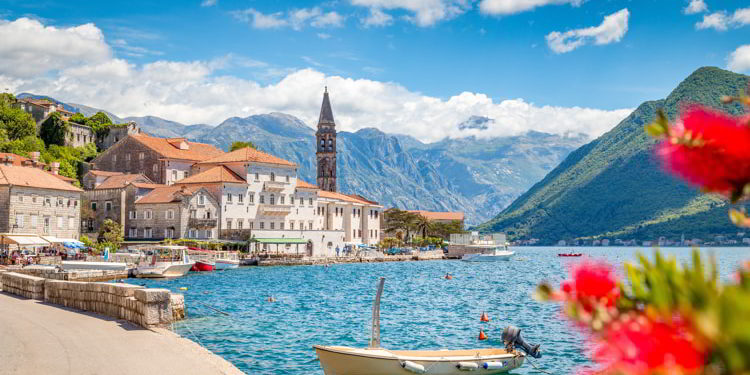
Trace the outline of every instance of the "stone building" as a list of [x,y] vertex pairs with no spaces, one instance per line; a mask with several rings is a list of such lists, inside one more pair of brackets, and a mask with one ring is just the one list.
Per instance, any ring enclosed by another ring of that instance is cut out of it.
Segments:
[[102,183],[110,177],[113,176],[123,175],[123,172],[115,172],[94,170],[90,170],[84,174],[82,179],[83,185],[84,190],[91,190]]
[[169,238],[188,238],[204,240],[214,240],[218,238],[218,224],[219,206],[215,198],[205,187],[198,185],[172,185],[157,188],[136,201],[134,207],[129,213],[129,222],[126,233],[127,239],[142,239],[161,240]]
[[336,178],[337,174],[336,145],[336,136],[335,123],[327,89],[325,88],[317,129],[316,136],[317,184],[322,190],[334,192],[337,191],[337,183]]
[[0,233],[23,233],[43,235],[69,239],[78,239],[80,234],[80,215],[82,190],[58,178],[51,173],[38,168],[25,166],[16,166],[6,159],[0,166]]
[[95,135],[93,130],[88,126],[72,122],[69,122],[70,128],[65,140],[65,145],[73,147],[81,147],[91,143],[95,143]]
[[195,163],[222,155],[224,152],[211,145],[188,141],[184,138],[159,138],[141,133],[137,134],[129,134],[95,158],[91,163],[93,170],[120,172],[128,174],[141,173],[156,183],[170,185],[176,181],[189,176],[191,166]]
[[141,130],[137,124],[133,121],[126,124],[119,124],[110,126],[106,135],[105,136],[96,138],[96,145],[99,150],[104,150],[108,149],[121,140],[132,134],[141,134]]
[[53,112],[59,112],[64,118],[68,118],[74,114],[74,113],[65,109],[63,105],[51,101],[46,99],[22,98],[17,100],[13,105],[30,114],[38,126]]
[[[88,189],[83,192],[82,224],[84,233],[95,236],[105,220],[110,219],[120,224],[126,229],[128,224],[128,210],[133,207],[136,200],[150,192],[154,189],[163,185],[154,184],[151,180],[141,174],[117,174],[108,176],[101,182],[94,184],[93,189]],[[91,171],[84,176],[84,185],[92,180],[95,171]]]

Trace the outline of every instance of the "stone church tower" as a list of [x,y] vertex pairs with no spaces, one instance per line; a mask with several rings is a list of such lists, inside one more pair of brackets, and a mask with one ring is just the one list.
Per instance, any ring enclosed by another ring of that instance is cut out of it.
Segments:
[[336,150],[336,135],[335,124],[328,93],[326,86],[325,90],[317,127],[316,138],[317,152],[316,150],[317,162],[317,184],[320,189],[333,192],[337,191],[336,179],[337,173]]

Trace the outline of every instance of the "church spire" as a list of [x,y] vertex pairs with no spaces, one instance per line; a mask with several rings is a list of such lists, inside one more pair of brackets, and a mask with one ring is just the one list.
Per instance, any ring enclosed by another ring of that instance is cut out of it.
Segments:
[[316,135],[317,183],[320,189],[333,192],[337,192],[336,179],[337,171],[336,154],[336,136],[335,123],[329,97],[328,91],[326,85],[324,92],[319,118]]

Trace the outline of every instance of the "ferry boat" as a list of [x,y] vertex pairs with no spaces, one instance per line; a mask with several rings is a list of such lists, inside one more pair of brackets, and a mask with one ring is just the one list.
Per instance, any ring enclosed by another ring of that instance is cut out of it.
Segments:
[[508,261],[514,254],[514,252],[509,250],[507,244],[501,247],[499,246],[488,252],[477,253],[469,254],[465,254],[461,259],[462,261],[473,262],[483,262],[504,261]]
[[[521,366],[527,354],[537,358],[541,357],[538,345],[533,346],[528,344],[521,338],[519,329],[511,326],[502,331],[506,348],[490,348],[459,350],[389,350],[380,347],[380,324],[379,320],[380,302],[385,278],[381,278],[373,306],[372,335],[369,348],[355,348],[340,346],[331,346],[315,345],[314,348],[325,375],[355,374],[360,375],[407,375],[411,374],[458,375],[471,371],[477,371],[482,374],[497,374],[506,373]],[[515,349],[517,347],[524,351]]]
[[141,278],[170,278],[183,276],[189,272],[195,262],[191,261],[185,246],[163,245],[139,248],[144,253],[145,257],[138,265],[135,270],[136,277]]

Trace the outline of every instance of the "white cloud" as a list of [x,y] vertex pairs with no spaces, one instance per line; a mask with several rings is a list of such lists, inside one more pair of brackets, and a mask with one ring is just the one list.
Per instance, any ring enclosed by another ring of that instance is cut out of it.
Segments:
[[391,24],[393,20],[392,16],[384,12],[379,8],[373,7],[369,9],[369,15],[361,20],[362,24],[366,26],[387,26]]
[[[61,59],[54,68],[39,67],[31,74],[11,68],[26,64],[30,54],[43,61],[52,61],[58,54],[55,49],[39,48],[35,37],[29,37],[26,43],[15,46],[14,54],[1,54],[0,87],[7,87],[13,92],[30,92],[48,95],[67,102],[80,103],[111,111],[120,116],[153,115],[188,124],[200,123],[217,124],[230,116],[245,116],[276,111],[295,115],[313,127],[317,119],[323,87],[328,85],[339,130],[355,131],[364,127],[376,127],[387,132],[407,133],[424,141],[433,141],[448,137],[475,135],[481,137],[515,135],[534,130],[564,135],[571,132],[597,136],[610,129],[631,111],[626,109],[612,111],[575,107],[539,106],[519,98],[497,101],[482,93],[465,92],[443,99],[411,91],[396,83],[328,75],[313,69],[281,71],[282,77],[274,83],[265,85],[250,79],[223,74],[222,69],[236,65],[259,66],[266,68],[263,63],[230,55],[210,61],[160,61],[144,64],[135,64],[112,56],[109,45],[89,44],[90,50],[78,49],[80,55],[98,54],[105,57],[88,61]],[[456,125],[472,115],[488,116],[496,121],[488,130],[459,130]],[[50,29],[44,37],[66,45],[81,37],[65,29]],[[10,40],[13,30],[0,27],[0,40]],[[99,31],[92,24],[89,31]]]
[[111,50],[105,42],[102,32],[94,25],[89,23],[74,27],[60,28],[43,25],[40,21],[27,18],[20,18],[12,22],[0,20],[0,63],[0,74],[7,74],[18,77],[29,77],[41,74],[47,71],[52,71],[75,64],[87,62],[96,63],[109,59],[111,55]]
[[546,40],[550,49],[556,53],[567,53],[592,41],[597,45],[603,45],[618,42],[623,38],[628,29],[628,21],[630,13],[627,8],[621,10],[605,17],[602,23],[597,26],[561,32],[554,31],[546,35]]
[[738,47],[735,51],[733,51],[728,58],[728,69],[737,72],[746,72],[750,71],[750,44]]
[[321,39],[327,39],[331,38],[331,35],[326,33],[317,33],[317,36]]
[[215,6],[218,2],[218,0],[204,0],[201,2],[201,6],[204,7],[208,7]]
[[249,24],[254,28],[261,29],[266,29],[288,27],[298,31],[308,25],[319,28],[334,27],[339,27],[343,26],[345,17],[334,11],[329,12],[325,12],[319,7],[303,8],[291,10],[286,13],[280,12],[265,14],[252,8],[236,11],[231,13],[236,19]]
[[471,0],[349,0],[353,5],[366,7],[370,9],[370,16],[363,21],[364,25],[377,26],[381,26],[390,22],[391,16],[383,13],[381,9],[396,10],[404,10],[410,13],[406,18],[417,25],[422,27],[431,26],[440,21],[451,19],[463,14],[467,10],[471,8]]
[[729,27],[738,28],[750,24],[750,7],[746,8],[742,8],[735,10],[731,16],[725,11],[719,11],[709,14],[704,15],[702,21],[696,23],[695,27],[700,30],[712,28],[718,31],[726,31]]
[[704,1],[705,0],[691,0],[687,7],[684,8],[683,11],[686,14],[695,14],[705,12],[709,9]]
[[586,0],[481,0],[479,7],[481,13],[492,15],[509,15],[532,10],[538,7],[549,5],[554,5],[569,4],[575,7],[579,6]]

